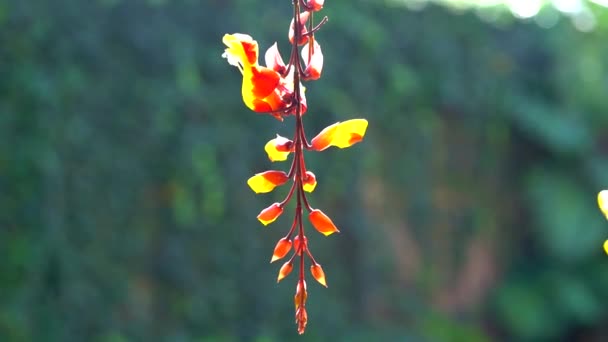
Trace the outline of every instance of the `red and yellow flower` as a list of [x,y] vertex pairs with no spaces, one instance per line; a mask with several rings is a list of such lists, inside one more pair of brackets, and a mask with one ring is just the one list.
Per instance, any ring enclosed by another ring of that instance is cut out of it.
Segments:
[[290,171],[270,170],[255,174],[246,181],[248,185],[256,194],[267,193],[291,181],[291,186],[284,200],[272,204],[258,214],[257,219],[264,225],[269,225],[281,216],[285,207],[295,195],[296,206],[291,228],[276,244],[270,262],[288,258],[280,268],[277,277],[277,282],[283,281],[293,270],[295,260],[299,261],[298,279],[294,298],[296,322],[298,333],[303,334],[308,322],[306,307],[307,294],[304,268],[305,258],[310,260],[310,274],[320,285],[328,287],[325,272],[310,250],[304,227],[304,210],[308,211],[308,221],[317,231],[326,236],[339,232],[335,223],[321,210],[311,208],[307,195],[317,187],[317,176],[306,168],[303,151],[322,151],[332,146],[345,148],[360,142],[366,133],[368,122],[364,119],[354,119],[336,123],[325,128],[309,142],[304,133],[302,118],[307,109],[304,86],[300,82],[316,80],[321,77],[324,61],[321,47],[314,34],[327,19],[326,17],[315,27],[311,13],[323,9],[324,0],[293,1],[295,14],[288,32],[288,38],[292,45],[292,53],[286,65],[275,42],[264,54],[265,66],[258,65],[259,51],[258,43],[249,35],[237,33],[224,35],[223,42],[226,46],[223,56],[232,65],[237,67],[243,75],[241,94],[245,105],[256,113],[268,113],[281,120],[288,115],[295,115],[295,131],[292,140],[278,135],[265,144],[264,149],[271,162],[285,161],[292,155]]

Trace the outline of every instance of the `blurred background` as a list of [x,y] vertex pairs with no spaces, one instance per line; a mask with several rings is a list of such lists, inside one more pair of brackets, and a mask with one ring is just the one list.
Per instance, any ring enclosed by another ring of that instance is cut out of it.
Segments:
[[602,250],[608,227],[596,205],[596,192],[608,186],[608,5],[606,0],[505,1],[327,0],[324,12],[331,20],[318,34],[325,58],[323,78],[307,85],[308,112],[304,120],[309,137],[333,122],[364,116],[370,123],[364,142],[348,149],[307,154],[307,163],[320,184],[310,197],[312,205],[328,213],[343,232],[326,238],[309,228],[310,247],[327,274],[328,290],[309,280],[309,325],[305,336],[297,337],[293,314],[294,275],[276,285],[277,264],[268,264],[275,242],[289,230],[291,211],[266,228],[255,219],[260,210],[285,195],[287,188],[257,197],[246,185],[247,177],[270,168],[286,169],[289,163],[270,164],[262,148],[277,133],[290,137],[293,123],[250,112],[240,98],[241,74],[221,58],[223,33],[244,32],[258,40],[262,53],[276,40],[287,59],[291,1],[217,0],[72,0],[32,1],[0,0],[0,341],[258,341],[607,341],[608,333],[608,258]]

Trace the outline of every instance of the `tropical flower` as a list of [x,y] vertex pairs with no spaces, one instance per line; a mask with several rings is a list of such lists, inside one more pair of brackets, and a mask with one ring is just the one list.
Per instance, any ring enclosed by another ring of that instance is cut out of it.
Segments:
[[224,35],[223,42],[227,47],[222,56],[227,59],[228,63],[238,68],[243,75],[242,90],[242,94],[243,100],[247,107],[256,112],[276,112],[287,107],[290,101],[291,94],[286,86],[285,81],[278,72],[272,69],[258,65],[258,43],[251,36],[244,34],[236,33]]
[[304,151],[322,151],[332,146],[345,148],[360,142],[365,135],[368,124],[366,119],[355,119],[336,123],[325,128],[309,142],[304,132],[303,115],[307,110],[305,88],[301,82],[316,80],[321,77],[324,59],[320,45],[314,34],[327,20],[326,16],[315,27],[312,13],[322,10],[325,0],[293,0],[294,14],[288,33],[288,38],[291,44],[291,54],[286,64],[275,42],[264,54],[265,66],[258,65],[259,51],[258,43],[249,35],[238,33],[224,35],[223,42],[227,47],[222,56],[232,65],[238,68],[243,76],[241,92],[244,104],[255,112],[269,114],[282,121],[285,116],[295,115],[295,129],[292,140],[278,135],[265,144],[264,149],[271,162],[284,161],[292,156],[289,171],[271,170],[258,173],[248,179],[247,184],[257,194],[267,193],[291,181],[291,187],[282,201],[273,203],[258,214],[257,219],[265,226],[274,222],[283,212],[286,205],[295,197],[296,201],[295,213],[289,232],[276,243],[270,262],[287,258],[278,271],[277,282],[283,281],[292,271],[297,258],[299,262],[299,271],[294,299],[297,330],[299,334],[304,333],[308,320],[306,307],[307,293],[304,268],[305,260],[310,260],[310,275],[323,286],[327,287],[326,275],[323,269],[313,256],[305,232],[305,209],[308,213],[308,221],[317,231],[326,236],[340,232],[333,221],[322,210],[312,208],[307,196],[317,187],[317,176],[305,166]]

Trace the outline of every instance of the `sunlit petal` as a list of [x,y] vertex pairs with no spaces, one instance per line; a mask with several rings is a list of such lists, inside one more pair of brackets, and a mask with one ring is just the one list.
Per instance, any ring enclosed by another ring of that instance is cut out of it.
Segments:
[[317,136],[312,139],[311,143],[314,150],[322,151],[331,146],[335,146],[341,148],[345,148],[353,145],[362,140],[365,134],[368,124],[367,120],[363,119],[353,119],[342,122],[339,122],[329,126],[322,130]]
[[288,179],[287,174],[282,171],[271,170],[261,173],[257,174],[248,179],[247,183],[252,190],[256,193],[267,193],[273,190],[277,186],[283,185]]
[[265,62],[267,67],[277,72],[281,73],[285,72],[286,67],[278,49],[276,41],[265,53]]
[[313,42],[312,56],[310,53],[310,48],[309,43],[303,46],[302,51],[302,57],[306,66],[305,73],[310,79],[315,80],[320,78],[323,66],[323,56],[320,45],[317,43],[316,39],[311,39]]

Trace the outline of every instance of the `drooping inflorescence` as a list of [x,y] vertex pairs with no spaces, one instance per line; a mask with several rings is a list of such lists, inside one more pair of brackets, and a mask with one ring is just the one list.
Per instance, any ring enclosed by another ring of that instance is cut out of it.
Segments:
[[315,34],[327,20],[326,16],[315,26],[314,14],[323,8],[324,0],[293,0],[293,16],[288,35],[291,46],[291,53],[287,65],[283,60],[275,43],[265,53],[265,67],[258,64],[259,48],[257,42],[249,35],[238,33],[224,35],[223,42],[227,47],[223,55],[231,65],[236,66],[243,75],[242,96],[245,105],[254,112],[267,113],[281,121],[288,116],[295,116],[295,131],[292,140],[278,135],[266,143],[264,148],[271,162],[284,161],[292,155],[291,166],[288,171],[270,170],[252,176],[247,183],[255,193],[266,193],[291,181],[291,187],[283,201],[274,203],[261,211],[257,218],[264,225],[270,224],[282,214],[286,205],[295,197],[296,206],[293,222],[287,234],[277,242],[271,260],[272,262],[285,258],[291,251],[292,254],[279,270],[277,283],[291,273],[297,260],[299,275],[294,298],[297,329],[300,334],[304,333],[307,322],[306,300],[305,261],[309,259],[311,275],[322,285],[327,287],[326,277],[322,267],[315,259],[309,247],[304,227],[305,209],[309,221],[316,230],[326,236],[340,232],[332,220],[322,211],[311,206],[306,194],[314,190],[317,183],[316,176],[305,166],[304,150],[322,151],[332,146],[346,148],[362,140],[368,125],[366,119],[354,119],[336,123],[325,128],[309,142],[305,134],[302,116],[308,110],[302,82],[320,79],[323,66],[323,55]]

